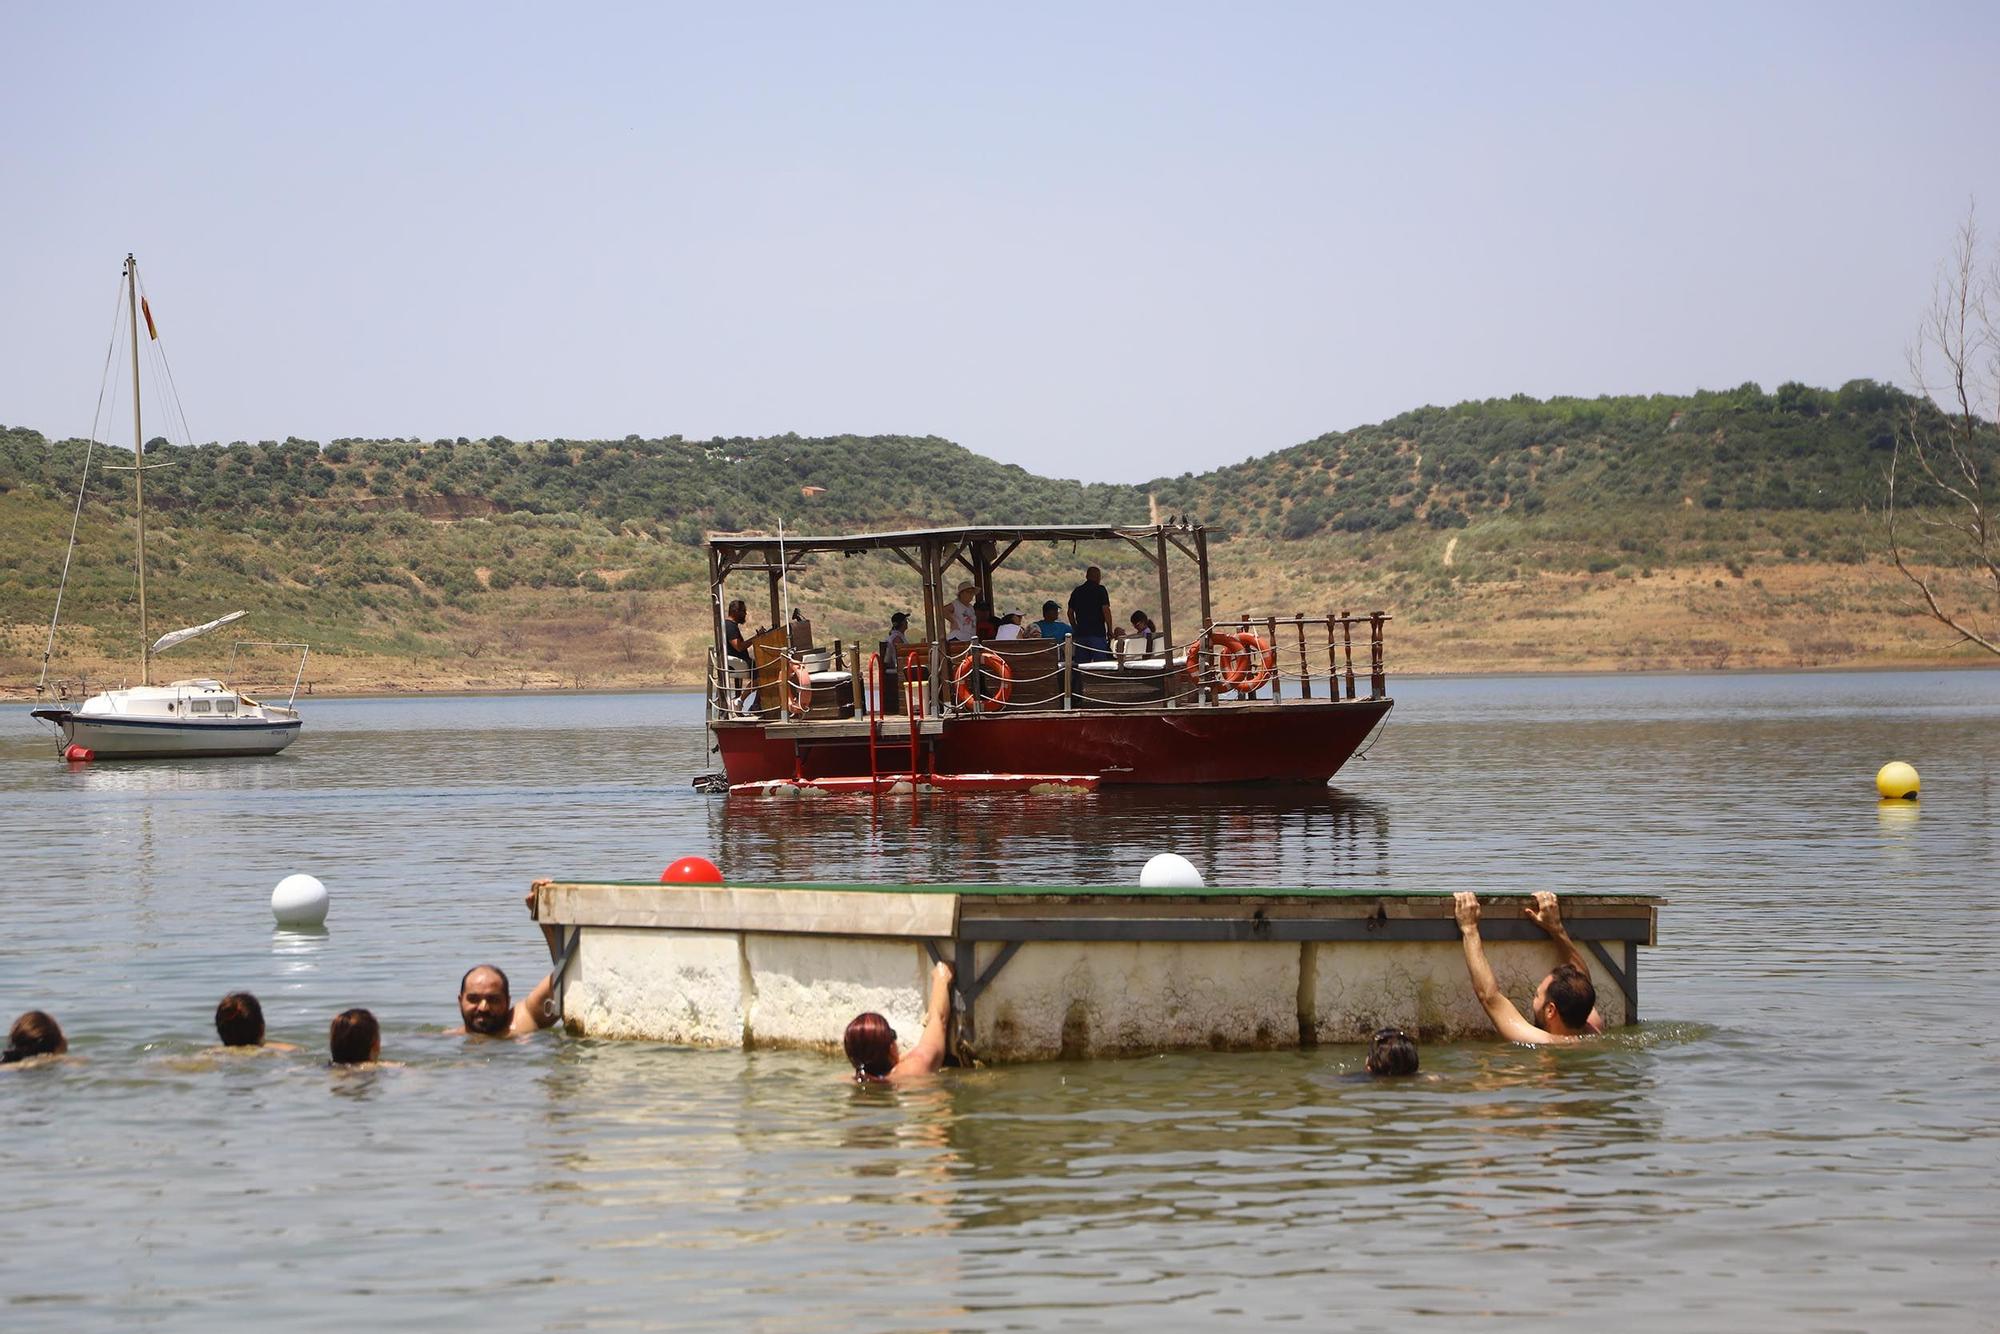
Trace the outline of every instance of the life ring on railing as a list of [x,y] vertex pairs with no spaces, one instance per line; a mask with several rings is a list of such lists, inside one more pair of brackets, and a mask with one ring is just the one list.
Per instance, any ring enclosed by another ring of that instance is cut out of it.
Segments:
[[960,706],[970,707],[974,697],[970,679],[976,658],[983,659],[982,669],[999,678],[999,684],[990,695],[980,695],[981,702],[996,706],[1005,705],[1011,697],[1013,671],[1004,657],[988,649],[975,649],[967,653],[953,673],[957,696]]
[[810,708],[813,691],[811,674],[802,662],[793,666],[790,675],[791,688],[786,701],[786,711],[794,717],[804,717]]
[[1256,633],[1246,633],[1238,637],[1244,651],[1246,664],[1242,679],[1234,686],[1237,691],[1247,697],[1270,680],[1276,669],[1277,657],[1274,644],[1268,644]]
[[[1224,688],[1237,686],[1249,669],[1249,657],[1242,639],[1235,635],[1220,631],[1211,631],[1209,637],[1214,645],[1217,657],[1216,663]],[[1186,669],[1189,675],[1199,680],[1199,657],[1203,642],[1199,638],[1191,644],[1186,657]]]

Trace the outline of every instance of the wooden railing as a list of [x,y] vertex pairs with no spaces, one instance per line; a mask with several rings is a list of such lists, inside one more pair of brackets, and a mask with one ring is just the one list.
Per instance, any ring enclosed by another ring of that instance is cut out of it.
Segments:
[[[960,644],[931,643],[921,681],[911,682],[908,664],[898,674],[904,707],[936,717],[965,712],[1036,712],[1119,707],[1209,707],[1225,701],[1301,699],[1356,700],[1365,673],[1370,701],[1388,697],[1384,629],[1391,616],[1385,612],[1342,613],[1317,616],[1248,615],[1208,622],[1194,641],[1168,646],[1151,637],[1114,641],[1108,651],[1079,650],[1073,638],[1063,640],[1051,661],[1032,665],[1011,658],[1036,641],[1001,641],[997,648],[1009,656],[1013,699],[996,707],[983,656],[967,671],[972,701],[963,707],[956,696],[956,671],[966,652],[997,647],[989,640]],[[855,709],[864,716],[884,710],[884,667],[872,654],[864,669],[859,650],[836,641],[831,649],[833,669],[852,673]],[[709,719],[732,716],[782,720],[786,710],[758,698],[754,716],[733,710],[742,687],[728,684],[711,647],[708,665]],[[1254,636],[1253,662],[1230,653],[1217,635]],[[784,655],[785,673],[802,655],[802,651]],[[1357,668],[1357,628],[1365,632]],[[1258,678],[1255,690],[1240,689],[1251,677]],[[785,685],[770,692],[782,696]]]

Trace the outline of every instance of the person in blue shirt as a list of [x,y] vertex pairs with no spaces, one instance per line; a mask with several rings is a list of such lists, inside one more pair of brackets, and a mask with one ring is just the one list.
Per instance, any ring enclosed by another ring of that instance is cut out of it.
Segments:
[[1042,639],[1058,643],[1071,634],[1071,628],[1060,616],[1061,606],[1051,599],[1042,605],[1042,618],[1033,624]]

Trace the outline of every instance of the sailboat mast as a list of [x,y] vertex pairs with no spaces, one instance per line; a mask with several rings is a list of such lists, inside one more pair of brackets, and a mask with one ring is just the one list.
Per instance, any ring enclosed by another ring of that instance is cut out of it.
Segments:
[[129,252],[126,267],[128,303],[128,322],[131,332],[131,351],[135,476],[135,504],[137,519],[137,558],[141,661],[141,686],[150,686],[150,662],[146,591],[145,520],[143,475],[145,470],[140,394],[136,261]]

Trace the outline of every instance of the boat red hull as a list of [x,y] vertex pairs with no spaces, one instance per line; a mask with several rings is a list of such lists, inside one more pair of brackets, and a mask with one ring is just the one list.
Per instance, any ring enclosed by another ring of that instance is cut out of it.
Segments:
[[[1104,784],[1228,784],[1270,782],[1327,782],[1393,706],[1390,699],[1373,700],[1260,702],[1199,708],[1117,712],[1091,710],[946,718],[939,735],[925,738],[925,768],[941,774],[1098,774]],[[732,784],[788,779],[869,775],[868,736],[824,737],[785,727],[775,737],[762,721],[717,721],[714,729],[727,780]],[[883,772],[909,771],[909,744],[901,738],[882,742],[876,757]]]

